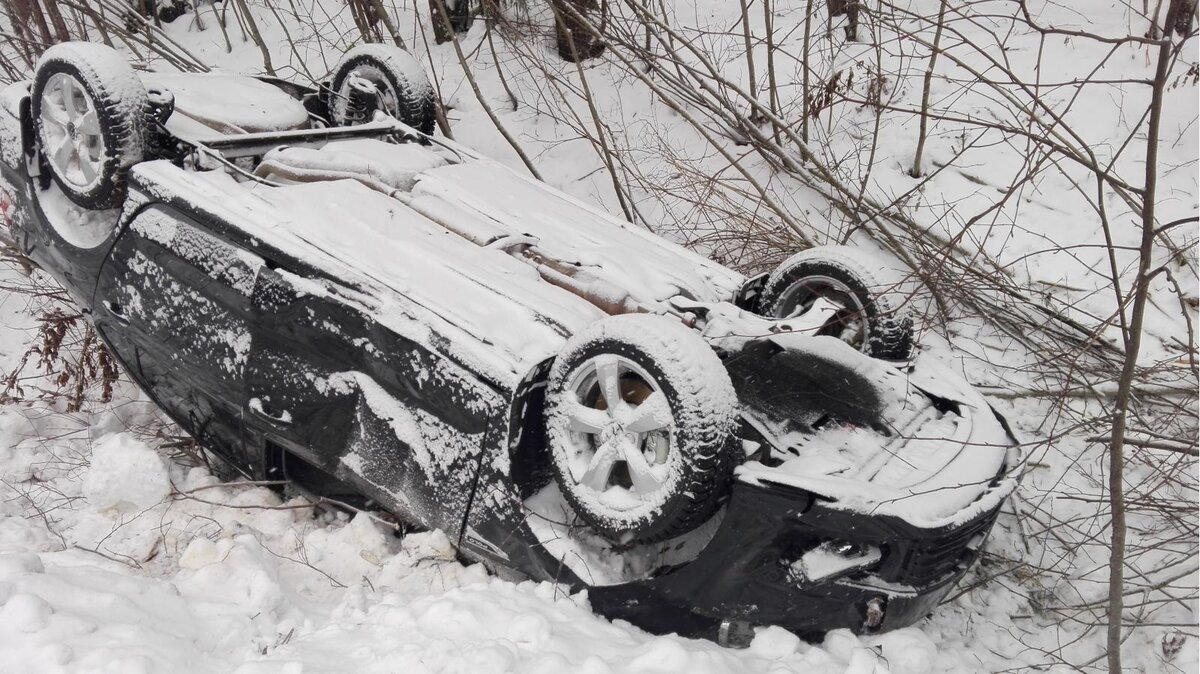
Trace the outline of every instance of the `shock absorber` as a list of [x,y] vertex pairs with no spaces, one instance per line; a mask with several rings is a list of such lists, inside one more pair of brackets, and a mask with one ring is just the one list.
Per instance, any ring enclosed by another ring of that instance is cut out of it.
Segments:
[[348,81],[346,117],[349,124],[354,125],[362,124],[371,121],[374,112],[379,109],[379,93],[375,85],[368,80],[357,75],[351,74]]

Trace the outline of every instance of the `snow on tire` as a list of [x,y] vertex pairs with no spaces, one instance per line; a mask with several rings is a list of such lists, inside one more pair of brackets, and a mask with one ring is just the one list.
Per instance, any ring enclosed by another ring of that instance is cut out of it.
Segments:
[[43,154],[57,185],[75,204],[88,209],[114,208],[123,201],[127,190],[126,180],[129,169],[145,158],[144,117],[148,99],[140,79],[121,55],[110,47],[87,42],[68,42],[50,46],[38,61],[32,87],[32,112]]
[[419,62],[409,53],[401,48],[382,44],[363,44],[347,51],[334,69],[330,87],[329,114],[331,123],[337,126],[346,126],[371,120],[358,118],[351,108],[351,87],[354,77],[362,78],[374,85],[379,94],[384,111],[408,125],[428,135],[435,131],[435,107],[434,90]]
[[914,345],[910,282],[884,260],[864,251],[846,246],[820,246],[797,253],[782,263],[768,278],[759,301],[760,314],[783,319],[806,310],[817,297],[823,297],[842,307],[821,330],[820,334],[836,336],[871,356],[902,361],[910,356]]
[[733,466],[737,397],[721,361],[701,337],[671,318],[641,313],[608,317],[572,337],[552,367],[547,392],[546,425],[554,472],[565,498],[580,517],[599,533],[620,543],[665,540],[687,532],[709,519],[725,498]]

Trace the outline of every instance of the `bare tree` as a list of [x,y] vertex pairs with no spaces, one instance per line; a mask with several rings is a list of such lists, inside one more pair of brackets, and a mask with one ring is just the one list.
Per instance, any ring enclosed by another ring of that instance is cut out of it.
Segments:
[[602,54],[606,46],[603,40],[603,17],[600,0],[549,0],[555,16],[555,44],[559,55],[563,60],[571,62],[595,58]]

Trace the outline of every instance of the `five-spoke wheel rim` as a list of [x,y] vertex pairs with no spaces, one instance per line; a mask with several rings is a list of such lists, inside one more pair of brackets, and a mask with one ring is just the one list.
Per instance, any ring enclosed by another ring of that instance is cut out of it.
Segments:
[[778,302],[777,317],[788,318],[801,314],[809,310],[819,297],[839,306],[816,334],[836,337],[857,349],[865,351],[869,344],[870,333],[866,309],[858,295],[842,281],[826,276],[814,275],[801,278],[785,291]]
[[91,96],[77,79],[67,73],[54,73],[47,81],[40,103],[39,119],[43,134],[44,149],[47,159],[58,176],[74,187],[85,191],[95,186],[102,177],[106,150],[98,114]]
[[676,458],[672,435],[674,420],[666,395],[650,374],[633,360],[616,354],[600,354],[582,363],[573,374],[567,387],[566,417],[573,442],[569,443],[567,460],[571,479],[577,487],[592,493],[609,507],[627,510],[658,500],[667,488]]

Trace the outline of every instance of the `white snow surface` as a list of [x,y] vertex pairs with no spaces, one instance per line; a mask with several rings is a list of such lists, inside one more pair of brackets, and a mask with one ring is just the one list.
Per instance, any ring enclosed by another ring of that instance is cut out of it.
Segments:
[[[153,408],[143,401],[67,418],[40,407],[0,407],[0,621],[0,671],[48,674],[97,672],[198,674],[456,672],[790,672],[880,674],[889,671],[881,652],[898,647],[912,660],[921,654],[902,639],[931,648],[918,630],[863,641],[843,632],[830,635],[827,646],[807,644],[775,627],[762,630],[749,650],[728,650],[706,641],[650,636],[623,623],[610,623],[589,612],[586,594],[572,595],[549,583],[514,583],[492,578],[479,565],[465,566],[454,560],[454,549],[440,532],[412,533],[399,540],[368,516],[322,515],[314,519],[302,498],[284,501],[266,488],[219,482],[205,471],[156,454],[131,428],[153,421]],[[109,502],[117,496],[141,501],[116,508]],[[38,504],[45,516],[26,515],[30,502]],[[52,449],[40,439],[62,433]],[[929,665],[901,671],[929,672]]]
[[47,220],[63,240],[76,247],[87,249],[94,248],[109,240],[119,215],[119,209],[96,211],[84,209],[78,206],[63,193],[56,184],[51,184],[46,190],[33,190]]
[[536,239],[535,249],[552,259],[573,262],[630,295],[648,308],[681,293],[700,301],[729,300],[745,278],[700,255],[636,227],[566,194],[508,171],[497,171],[494,161],[471,161],[433,169],[420,176],[413,192],[412,206],[436,219],[442,216],[453,221],[463,218],[484,220],[494,228],[493,237],[526,235]]
[[88,470],[82,486],[83,495],[98,511],[113,508],[139,510],[153,507],[169,495],[171,487],[166,466],[155,450],[144,443],[114,434],[103,439],[93,447]]
[[317,176],[327,179],[339,177],[359,180],[376,189],[410,191],[421,171],[445,164],[446,160],[434,152],[416,144],[396,145],[373,139],[353,139],[332,142],[319,149],[303,147],[284,147],[273,150],[265,156],[256,172],[275,180],[288,181],[287,175],[274,175],[281,168],[302,176]]

